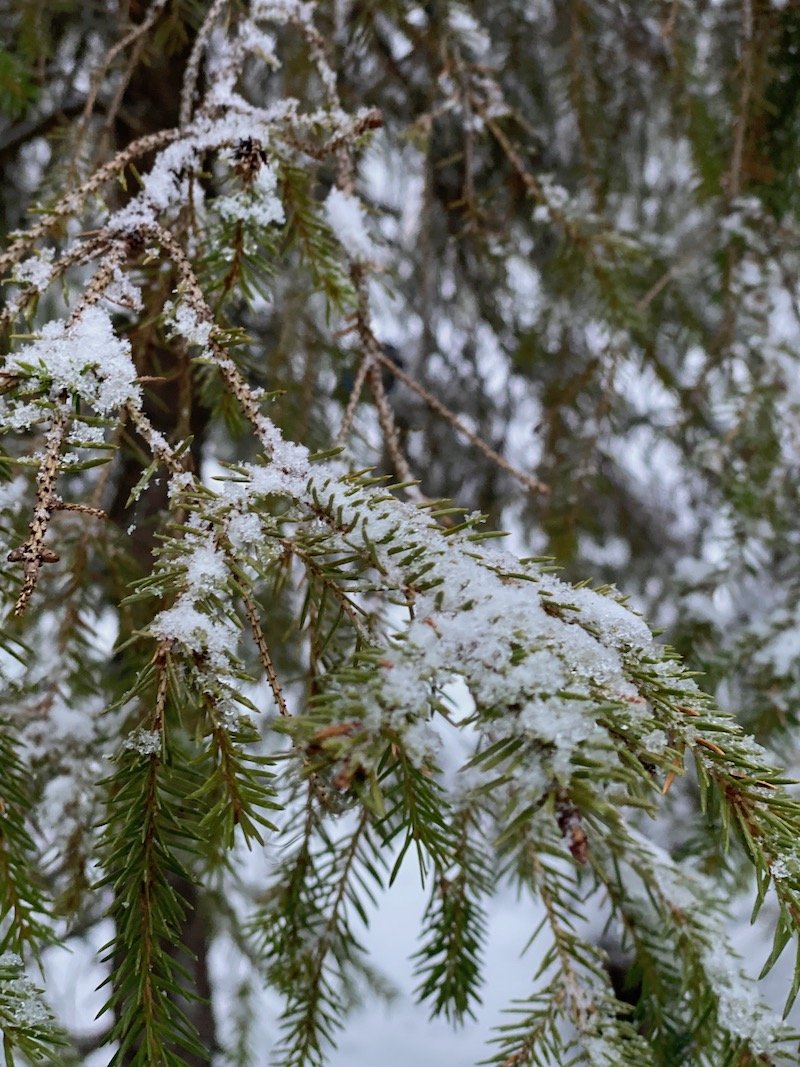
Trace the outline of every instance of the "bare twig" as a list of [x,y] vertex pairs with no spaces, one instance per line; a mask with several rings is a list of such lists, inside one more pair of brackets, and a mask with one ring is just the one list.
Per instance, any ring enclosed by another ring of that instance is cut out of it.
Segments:
[[367,375],[370,364],[370,357],[366,353],[362,355],[349,397],[341,425],[334,442],[336,447],[343,446],[350,432],[358,403]]
[[23,583],[13,610],[15,616],[21,615],[25,610],[35,589],[42,564],[58,562],[59,556],[43,544],[50,522],[55,496],[54,489],[60,469],[61,455],[69,421],[69,412],[62,403],[56,410],[45,442],[44,455],[36,477],[36,501],[32,519],[29,525],[29,536],[23,544],[9,553],[7,558],[11,562],[20,562],[23,566]]
[[385,354],[379,345],[375,358],[400,381],[424,400],[426,404],[464,436],[484,455],[496,465],[508,473],[532,491],[541,494],[547,494],[551,491],[548,485],[516,467],[493,449],[478,435],[468,428],[450,409],[418,382],[404,371]]
[[[380,371],[377,365],[370,363],[367,372],[367,377],[378,414],[378,418],[386,448],[399,480],[404,483],[412,483],[416,480],[402,451],[392,411],[387,399]],[[424,499],[417,485],[407,485],[408,494],[416,499]]]
[[57,511],[75,512],[85,514],[100,519],[107,519],[107,514],[103,509],[90,505],[74,502],[63,501],[61,498],[55,497],[52,503],[52,510]]
[[742,183],[742,168],[745,139],[748,121],[748,111],[753,88],[754,48],[754,28],[752,0],[742,0],[741,67],[740,90],[728,182],[728,194],[731,201],[740,195]]
[[260,660],[264,669],[272,693],[281,716],[289,717],[290,713],[280,686],[266,639],[261,626],[256,607],[248,593],[240,585],[240,593],[258,651]]
[[681,0],[672,0],[668,16],[662,27],[661,33],[665,41],[671,41],[673,36],[681,4]]
[[128,404],[125,411],[131,423],[150,449],[153,456],[160,460],[172,474],[182,473],[186,470],[180,459],[161,433],[154,428],[145,414],[138,408]]
[[199,75],[201,60],[213,27],[223,10],[227,7],[229,0],[214,0],[195,38],[189,59],[186,65],[180,103],[179,123],[181,127],[186,127],[191,120]]
[[115,44],[109,48],[95,72],[77,128],[73,143],[72,156],[73,160],[77,160],[86,134],[91,116],[106,74],[116,58],[132,44],[143,38],[152,27],[166,5],[167,0],[153,0],[144,19],[136,25],[122,38]]

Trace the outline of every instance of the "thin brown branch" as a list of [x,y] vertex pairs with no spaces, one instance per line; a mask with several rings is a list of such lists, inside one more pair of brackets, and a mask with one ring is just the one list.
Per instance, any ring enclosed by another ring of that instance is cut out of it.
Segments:
[[494,450],[478,435],[471,430],[444,404],[417,381],[395,364],[380,348],[375,357],[381,364],[411,390],[421,397],[430,408],[444,419],[466,438],[493,463],[505,471],[533,492],[547,494],[551,491],[547,484],[519,469]]
[[125,36],[108,49],[95,72],[77,128],[73,142],[72,159],[77,161],[97,99],[107,73],[117,57],[131,45],[143,38],[152,27],[166,5],[167,0],[153,0],[145,18],[131,29]]
[[728,196],[732,200],[740,195],[742,187],[742,169],[745,140],[748,122],[749,107],[753,89],[754,53],[754,26],[752,0],[742,0],[741,29],[741,66],[740,88],[728,181]]
[[139,408],[129,405],[124,410],[131,423],[150,449],[153,456],[162,462],[171,473],[175,474],[184,472],[185,468],[179,457],[160,432],[155,429],[145,414]]
[[36,500],[32,519],[29,525],[29,536],[23,544],[9,553],[7,558],[11,562],[20,562],[23,566],[23,583],[13,610],[15,616],[21,615],[27,607],[36,586],[42,564],[59,561],[57,554],[45,547],[44,542],[53,510],[54,490],[60,469],[62,451],[70,419],[68,410],[61,403],[56,409],[45,443],[44,455],[36,477]]
[[[370,362],[367,371],[367,378],[372,394],[376,409],[384,443],[398,479],[405,484],[417,482],[401,448],[394,417],[386,396],[380,370],[374,363]],[[422,495],[415,484],[405,486],[412,497],[422,500]]]
[[214,0],[195,38],[188,62],[185,69],[180,105],[179,122],[181,127],[185,127],[190,123],[197,89],[201,60],[214,25],[224,9],[228,6],[229,0]]
[[349,397],[340,428],[334,442],[336,447],[343,446],[350,432],[358,403],[366,379],[370,364],[370,358],[367,353],[362,355]]
[[290,713],[280,686],[266,639],[261,626],[256,607],[248,593],[240,585],[240,593],[257,648],[261,662],[268,680],[269,685],[281,716],[289,717]]
[[52,510],[56,511],[75,512],[88,515],[103,520],[107,519],[107,514],[103,509],[89,505],[80,503],[63,501],[59,498],[54,498],[52,505]]
[[682,0],[672,0],[669,12],[667,18],[662,27],[661,32],[664,40],[668,42],[672,40],[677,22],[679,12]]

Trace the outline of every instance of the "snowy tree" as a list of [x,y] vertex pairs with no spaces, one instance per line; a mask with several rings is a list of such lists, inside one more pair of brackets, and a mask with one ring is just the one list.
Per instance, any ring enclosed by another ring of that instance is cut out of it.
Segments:
[[[797,944],[800,927],[800,805],[791,791],[800,685],[798,575],[798,176],[800,5],[792,0],[506,0],[498,4],[179,0],[89,5],[11,0],[0,10],[0,153],[4,209],[0,485],[4,619],[0,643],[0,1020],[7,1063],[323,1065],[359,1001],[390,994],[391,984],[365,946],[365,929],[403,868],[414,867],[429,901],[412,952],[420,1002],[457,1026],[480,1014],[489,904],[509,884],[530,904],[530,981],[477,1061],[501,1065],[798,1063],[798,1041],[731,946],[729,916],[746,894],[769,919],[764,975]],[[71,1032],[50,994],[53,945],[94,950],[102,980],[100,1026]],[[283,1003],[269,1051],[250,1042],[266,989]],[[220,946],[245,978],[234,986],[210,961]],[[800,955],[782,990],[788,1014],[800,986]]]

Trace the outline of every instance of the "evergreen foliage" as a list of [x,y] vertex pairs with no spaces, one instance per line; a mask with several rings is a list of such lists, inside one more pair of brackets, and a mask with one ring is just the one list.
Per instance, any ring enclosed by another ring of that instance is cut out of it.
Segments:
[[[284,1067],[322,1067],[356,1006],[393,988],[366,947],[366,929],[405,864],[417,869],[428,901],[412,958],[419,1002],[456,1026],[480,1016],[491,900],[510,885],[530,904],[531,981],[477,1061],[503,1066],[584,1064],[731,1065],[798,1063],[798,1036],[767,1004],[729,942],[729,910],[748,891],[774,930],[762,977],[791,952],[785,1020],[800,989],[800,805],[791,775],[798,698],[797,393],[797,3],[507,0],[495,5],[221,0],[97,6],[10,1],[0,13],[0,157],[6,178],[0,383],[0,599],[0,1021],[7,1064],[81,1062],[100,1047],[111,1065],[265,1064],[250,1038],[263,984],[283,1000],[269,1061]],[[97,1037],[67,1033],[46,1003],[50,946],[102,940],[103,1004]],[[222,944],[247,975],[235,988],[213,974],[209,955]],[[492,525],[508,525],[517,552],[504,549]]]

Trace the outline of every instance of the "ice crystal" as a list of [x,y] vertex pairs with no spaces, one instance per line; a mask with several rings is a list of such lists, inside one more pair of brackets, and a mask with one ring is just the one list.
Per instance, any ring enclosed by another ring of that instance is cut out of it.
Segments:
[[124,748],[134,751],[144,756],[150,756],[159,754],[161,750],[162,739],[161,732],[154,730],[139,729],[130,734],[124,741]]

